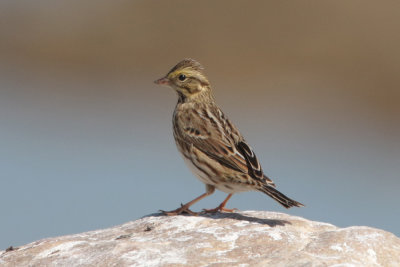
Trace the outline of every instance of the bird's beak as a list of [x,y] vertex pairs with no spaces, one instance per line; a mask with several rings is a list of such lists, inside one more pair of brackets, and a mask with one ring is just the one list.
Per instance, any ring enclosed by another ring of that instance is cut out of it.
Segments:
[[169,85],[169,79],[165,77],[159,79],[154,81],[154,83],[155,83],[159,85]]

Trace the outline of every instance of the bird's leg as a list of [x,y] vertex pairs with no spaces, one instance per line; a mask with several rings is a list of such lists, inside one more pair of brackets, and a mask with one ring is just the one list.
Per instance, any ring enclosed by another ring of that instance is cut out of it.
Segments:
[[169,211],[159,210],[164,214],[169,216],[178,215],[184,213],[185,213],[193,215],[198,215],[198,213],[194,212],[189,209],[191,205],[193,205],[194,204],[208,195],[209,194],[205,193],[204,194],[185,204],[181,204],[181,207],[171,211]]
[[234,194],[230,193],[226,198],[219,206],[213,209],[203,209],[203,212],[206,213],[215,213],[219,211],[232,212],[233,212],[238,209],[226,209],[225,206],[228,201],[232,196]]
[[215,189],[214,187],[210,185],[206,185],[206,193],[203,194],[189,202],[183,205],[182,203],[181,206],[181,207],[175,210],[170,211],[166,211],[160,210],[162,213],[168,216],[178,215],[184,213],[190,214],[193,215],[198,215],[199,213],[191,211],[189,208],[194,204],[207,196],[211,195],[214,191]]

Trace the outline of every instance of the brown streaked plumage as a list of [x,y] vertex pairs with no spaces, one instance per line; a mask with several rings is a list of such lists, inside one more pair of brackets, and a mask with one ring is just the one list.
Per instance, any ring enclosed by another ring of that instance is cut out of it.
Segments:
[[184,212],[192,214],[196,214],[189,209],[194,203],[211,194],[217,189],[227,193],[227,197],[217,208],[204,211],[208,212],[225,211],[234,211],[225,208],[226,203],[234,193],[246,191],[257,190],[267,194],[286,208],[303,206],[303,204],[289,198],[275,189],[275,183],[264,174],[261,166],[254,152],[237,129],[218,107],[215,102],[208,79],[203,72],[203,67],[196,61],[192,59],[184,59],[171,69],[166,76],[155,81],[155,83],[168,86],[174,89],[179,97],[173,116],[173,132],[177,147],[189,167],[194,173],[206,186],[206,193],[189,202],[175,210],[163,213],[170,215],[176,215]]

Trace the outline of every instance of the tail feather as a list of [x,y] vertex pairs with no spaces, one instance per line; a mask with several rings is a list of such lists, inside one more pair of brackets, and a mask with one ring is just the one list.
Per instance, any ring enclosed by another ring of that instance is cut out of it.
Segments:
[[273,187],[272,187],[268,185],[264,185],[260,190],[261,191],[269,196],[275,200],[280,204],[286,208],[290,208],[294,206],[299,207],[305,206],[301,203],[291,199]]

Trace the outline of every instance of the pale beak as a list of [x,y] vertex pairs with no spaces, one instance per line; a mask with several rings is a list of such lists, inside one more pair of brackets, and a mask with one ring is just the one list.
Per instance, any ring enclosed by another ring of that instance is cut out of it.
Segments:
[[165,77],[159,79],[154,81],[154,83],[155,83],[159,85],[169,85],[169,79]]

